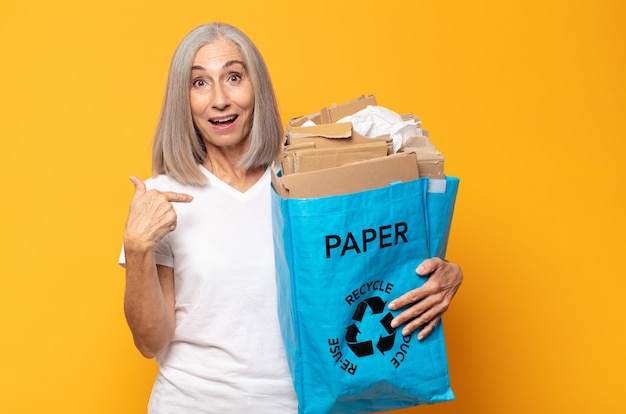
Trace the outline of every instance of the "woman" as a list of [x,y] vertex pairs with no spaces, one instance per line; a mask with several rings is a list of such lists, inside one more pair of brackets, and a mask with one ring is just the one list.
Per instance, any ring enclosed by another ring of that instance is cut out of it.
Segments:
[[[131,202],[124,238],[124,258],[126,273],[125,313],[137,347],[147,357],[156,357],[159,369],[149,403],[149,413],[218,413],[231,412],[296,413],[297,406],[278,326],[270,202],[270,165],[280,151],[282,127],[269,74],[260,53],[246,35],[232,26],[217,23],[198,27],[188,34],[176,50],[170,68],[166,95],[153,149],[153,177],[145,183],[134,177],[135,193]],[[401,325],[405,335],[420,327],[419,339],[430,333],[448,306],[463,278],[458,265],[429,258],[418,269],[419,275],[431,274],[423,287],[407,293],[388,305],[393,309],[407,308],[392,322],[395,327]]]

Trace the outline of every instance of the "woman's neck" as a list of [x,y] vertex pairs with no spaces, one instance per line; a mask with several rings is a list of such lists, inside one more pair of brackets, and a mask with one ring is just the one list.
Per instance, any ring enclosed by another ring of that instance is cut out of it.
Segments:
[[209,153],[206,160],[203,165],[206,169],[219,179],[233,188],[241,192],[245,192],[257,183],[263,175],[266,169],[262,168],[246,169],[237,166],[238,160],[226,158],[223,153]]

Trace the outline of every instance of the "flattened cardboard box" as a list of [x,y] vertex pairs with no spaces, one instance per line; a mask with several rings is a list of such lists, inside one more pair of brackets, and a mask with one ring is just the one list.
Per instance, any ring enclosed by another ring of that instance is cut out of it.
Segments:
[[292,174],[302,173],[341,166],[349,163],[387,156],[387,149],[386,145],[381,146],[363,145],[353,145],[348,147],[324,149],[314,149],[292,150],[286,151],[283,157],[283,168],[285,175]]
[[442,153],[438,151],[433,143],[426,136],[411,136],[407,141],[403,147],[402,151],[408,152],[412,151],[416,153],[421,176],[425,176],[431,178],[445,178],[444,171],[444,157]]
[[362,96],[352,101],[323,108],[320,111],[320,115],[321,123],[335,123],[347,116],[352,115],[364,109],[368,106],[377,106],[376,100],[374,95],[370,95],[368,96]]
[[[377,105],[375,97],[370,95],[360,97],[352,101],[323,108],[317,113],[292,119],[287,127],[282,175],[274,173],[272,178],[274,187],[282,197],[304,198],[319,197],[344,194],[382,187],[398,181],[403,182],[426,176],[432,178],[444,178],[444,157],[426,136],[411,136],[399,154],[384,156],[383,151],[376,152],[371,148],[358,145],[383,145],[374,141],[385,141],[388,155],[392,153],[390,137],[366,138],[353,131],[350,123],[336,123],[344,117],[353,114],[371,105]],[[413,114],[404,114],[402,119],[420,121]],[[309,119],[317,125],[302,127]],[[336,149],[335,154],[326,150]]]
[[285,147],[313,143],[313,148],[337,148],[346,145],[364,144],[377,145],[381,145],[380,141],[385,142],[388,147],[392,146],[392,139],[387,135],[383,135],[379,137],[371,138],[361,135],[352,129],[352,123],[346,122],[344,123],[328,124],[324,124],[302,127],[297,127],[289,126],[286,128],[285,141],[284,143]]
[[[351,130],[351,123],[339,123],[337,124],[324,124],[306,127],[298,127],[288,126],[286,130],[286,138],[282,161],[284,175],[306,172],[387,155],[392,153],[392,143],[389,136],[384,136],[377,138],[367,138]],[[413,136],[408,139],[402,152],[415,152],[417,157],[420,175],[432,178],[444,178],[444,157],[426,136]],[[331,149],[337,150],[334,154]]]
[[290,174],[301,173],[339,166],[350,163],[388,155],[391,151],[391,143],[389,137],[384,137],[371,139],[360,135],[353,131],[351,123],[339,123],[335,124],[327,124],[305,127],[299,127],[287,126],[286,136],[282,159],[282,171],[285,176]]
[[345,194],[363,191],[387,186],[395,182],[406,182],[420,178],[416,153],[411,152],[405,152],[345,165],[338,167],[324,169],[304,173],[281,176],[274,170],[272,176],[272,183],[276,192],[284,198],[314,198]]
[[[293,143],[297,143],[301,142],[299,136],[299,127],[309,120],[315,123],[316,127],[303,127],[306,128],[312,128],[319,127],[326,131],[323,135],[330,137],[331,132],[335,134],[346,133],[346,126],[331,127],[331,125],[341,125],[345,123],[335,123],[346,116],[352,115],[370,105],[375,106],[377,102],[374,95],[363,95],[358,98],[351,101],[340,104],[336,104],[323,108],[318,112],[313,114],[292,118],[289,123],[287,129],[293,128],[297,137],[292,139]],[[432,178],[444,178],[444,157],[429,140],[427,136],[413,136],[407,141],[401,151],[408,152],[416,152],[421,176],[426,176]],[[419,118],[412,114],[401,114],[403,120],[413,120],[418,122]],[[327,145],[339,145],[342,143],[329,140],[324,141],[329,141]],[[379,137],[389,140],[389,136]],[[293,170],[289,170],[285,173],[293,172]],[[388,154],[393,153],[389,149]],[[327,128],[337,128],[335,129],[325,129]],[[354,131],[353,135],[358,135]],[[364,139],[373,139],[364,137]]]
[[376,100],[374,95],[363,96],[351,101],[340,104],[336,104],[323,108],[318,112],[313,114],[297,117],[290,120],[289,125],[299,127],[309,120],[317,124],[322,124],[335,123],[346,116],[354,114],[370,105],[375,106],[377,105]]

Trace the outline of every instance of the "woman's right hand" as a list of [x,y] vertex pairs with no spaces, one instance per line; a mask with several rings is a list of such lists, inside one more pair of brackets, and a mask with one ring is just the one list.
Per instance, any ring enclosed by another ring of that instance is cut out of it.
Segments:
[[155,190],[147,190],[143,181],[131,175],[130,179],[135,187],[135,192],[131,200],[124,238],[125,251],[146,251],[153,248],[167,233],[172,231],[176,228],[177,216],[171,202],[189,202],[193,199],[192,195],[173,192],[162,192]]

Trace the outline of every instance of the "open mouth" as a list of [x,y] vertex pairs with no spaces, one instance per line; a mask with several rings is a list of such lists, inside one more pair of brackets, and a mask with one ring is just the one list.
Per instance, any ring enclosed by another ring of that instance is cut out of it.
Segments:
[[238,116],[234,115],[226,118],[216,119],[210,119],[209,122],[214,125],[222,126],[227,125],[232,123],[236,120]]

